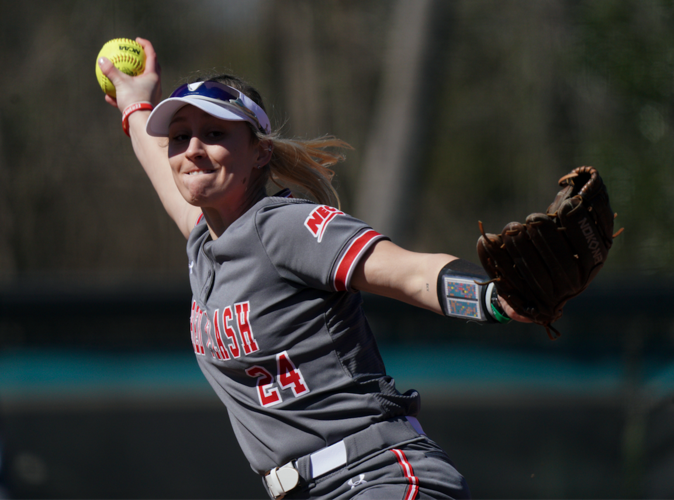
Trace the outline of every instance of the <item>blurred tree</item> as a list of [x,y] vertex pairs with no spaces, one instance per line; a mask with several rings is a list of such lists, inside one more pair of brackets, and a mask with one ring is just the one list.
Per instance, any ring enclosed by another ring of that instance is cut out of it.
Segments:
[[627,227],[615,246],[604,273],[621,272],[671,273],[674,268],[674,174],[670,165],[674,159],[674,142],[672,138],[674,39],[672,28],[674,9],[671,1],[640,2],[636,0],[578,1],[549,0],[544,2],[518,2],[456,1],[452,36],[438,78],[445,82],[433,146],[433,157],[426,183],[423,214],[416,231],[417,247],[451,251],[474,259],[478,218],[484,221],[488,231],[497,232],[510,220],[521,220],[528,212],[544,210],[555,194],[555,180],[578,165],[596,165],[608,185],[614,210],[619,213],[616,227]]
[[389,236],[394,241],[408,247],[414,220],[418,213],[418,204],[409,201],[419,198],[418,188],[426,171],[426,140],[431,129],[430,121],[435,111],[433,100],[428,98],[434,94],[439,84],[433,77],[433,48],[438,41],[437,32],[440,27],[437,22],[442,3],[435,0],[398,0],[395,4],[394,16],[389,24],[388,46],[383,63],[383,72],[375,107],[356,197],[355,215],[368,221],[379,231]]
[[373,121],[372,113],[382,67],[382,61],[391,12],[391,3],[385,0],[355,1],[308,2],[301,0],[276,0],[272,5],[267,27],[269,48],[268,57],[270,68],[266,78],[279,109],[278,122],[284,125],[284,134],[308,138],[333,133],[353,146],[354,150],[347,153],[347,161],[336,169],[335,183],[338,188],[344,209],[350,212],[354,206],[355,193],[361,181],[361,168],[364,153]]
[[4,44],[3,65],[14,70],[0,73],[0,137],[4,146],[0,156],[0,252],[0,272],[5,279],[17,274],[51,272],[80,273],[88,279],[125,279],[130,274],[154,272],[184,275],[184,241],[165,213],[136,160],[127,137],[120,130],[119,113],[107,105],[93,75],[96,56],[103,43],[111,38],[143,36],[154,42],[163,68],[164,84],[169,90],[190,72],[230,63],[245,75],[259,76],[259,43],[252,43],[261,29],[250,14],[258,2],[228,2],[230,9],[224,9],[226,3],[208,2],[187,8],[183,1],[118,0],[106,3],[65,0],[54,2],[2,2],[0,43]]
[[[9,171],[4,151],[3,136],[0,132],[0,269],[15,269],[14,257],[14,253],[10,243],[13,239],[15,230],[11,207],[9,203],[9,196],[8,192],[10,188],[9,177]],[[0,111],[0,124],[4,121]]]
[[627,227],[615,258],[618,267],[652,273],[671,272],[674,267],[674,141],[674,3],[670,1],[641,2],[634,0],[623,0],[610,2],[582,2],[576,11],[576,41],[570,54],[574,71],[572,85],[578,96],[579,132],[578,156],[599,165],[611,190],[614,208],[619,212],[618,224]]
[[435,97],[438,109],[429,146],[431,150],[429,172],[425,180],[425,195],[422,200],[424,214],[416,226],[416,247],[445,251],[476,260],[475,244],[479,233],[477,221],[482,219],[488,232],[498,232],[507,222],[524,218],[529,212],[545,210],[556,192],[556,180],[570,170],[573,145],[569,144],[564,148],[554,148],[555,141],[566,141],[572,133],[570,126],[561,114],[569,112],[564,94],[563,70],[558,60],[568,38],[564,3],[560,0],[540,2],[509,2],[498,4],[480,0],[454,2],[452,29],[447,43],[451,48],[437,61],[435,78],[444,84]]
[[[295,0],[252,1],[113,0],[104,4],[79,0],[1,2],[0,39],[3,68],[12,68],[0,76],[0,275],[52,271],[123,274],[149,271],[183,275],[183,241],[162,209],[120,129],[117,112],[105,105],[92,73],[99,46],[112,37],[142,35],[156,43],[167,91],[199,70],[230,70],[252,81],[266,96],[271,114],[287,135],[310,136],[333,133],[355,146],[336,178],[346,211],[354,211],[368,147],[377,148],[376,102],[386,94],[382,72],[391,44],[412,45],[405,31],[393,28],[393,3],[384,0],[311,2]],[[384,210],[405,226],[412,249],[446,251],[474,260],[479,218],[492,232],[530,212],[543,210],[555,194],[557,178],[580,164],[593,164],[605,176],[624,234],[618,240],[605,272],[641,271],[661,274],[674,269],[674,189],[672,125],[674,107],[671,76],[674,63],[673,2],[640,0],[507,2],[459,0],[433,4],[426,81],[421,97],[428,106],[415,153],[406,172],[422,172],[419,194],[396,204],[411,220]],[[401,81],[411,69],[403,69],[389,81]],[[374,210],[364,209],[360,216],[377,218]]]

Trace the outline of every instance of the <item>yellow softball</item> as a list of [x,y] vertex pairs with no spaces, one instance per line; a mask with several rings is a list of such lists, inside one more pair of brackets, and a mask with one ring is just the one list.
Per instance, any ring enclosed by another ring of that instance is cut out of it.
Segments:
[[96,59],[96,75],[99,83],[103,91],[112,97],[116,97],[116,91],[114,86],[110,80],[101,72],[98,62],[101,57],[105,57],[109,59],[117,69],[130,76],[136,76],[140,74],[144,71],[146,55],[141,45],[133,40],[125,38],[118,38],[109,41],[103,46]]

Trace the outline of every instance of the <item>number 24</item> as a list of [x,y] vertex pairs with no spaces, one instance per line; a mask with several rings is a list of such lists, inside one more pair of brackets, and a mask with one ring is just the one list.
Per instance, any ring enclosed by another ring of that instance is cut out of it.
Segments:
[[[308,387],[300,371],[292,362],[286,351],[276,354],[277,368],[277,375],[278,385],[283,389],[292,389],[294,396],[297,397],[310,392]],[[266,407],[275,405],[283,401],[280,393],[274,382],[274,376],[262,366],[257,365],[246,369],[246,374],[252,377],[258,378],[257,384],[258,398],[261,405]]]

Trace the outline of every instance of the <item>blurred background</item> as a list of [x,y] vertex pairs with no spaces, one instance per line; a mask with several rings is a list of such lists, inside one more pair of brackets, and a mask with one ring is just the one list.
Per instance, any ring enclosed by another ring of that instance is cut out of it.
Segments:
[[335,178],[344,208],[411,250],[451,253],[475,261],[479,219],[491,233],[531,212],[544,210],[557,192],[556,180],[580,164],[598,167],[608,187],[618,227],[624,227],[601,274],[581,297],[569,303],[557,327],[564,336],[551,343],[542,328],[526,325],[489,328],[463,324],[374,297],[363,298],[389,371],[402,391],[414,387],[422,393],[421,421],[429,435],[443,446],[466,477],[476,498],[674,498],[674,287],[674,2],[667,0],[204,0],[0,1],[0,438],[0,498],[263,498],[265,493],[236,444],[224,409],[196,367],[189,337],[189,289],[183,239],[163,210],[121,129],[119,112],[106,104],[94,74],[97,52],[109,38],[141,36],[153,41],[163,70],[164,95],[199,71],[231,71],[251,81],[264,95],[272,120],[288,136],[336,135],[354,146]]

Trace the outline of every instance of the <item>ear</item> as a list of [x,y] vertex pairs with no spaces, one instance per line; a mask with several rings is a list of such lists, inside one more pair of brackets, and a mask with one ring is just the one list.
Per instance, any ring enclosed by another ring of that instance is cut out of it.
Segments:
[[270,161],[273,153],[273,146],[272,141],[268,140],[260,140],[256,146],[256,165],[260,165],[260,167],[267,165]]

